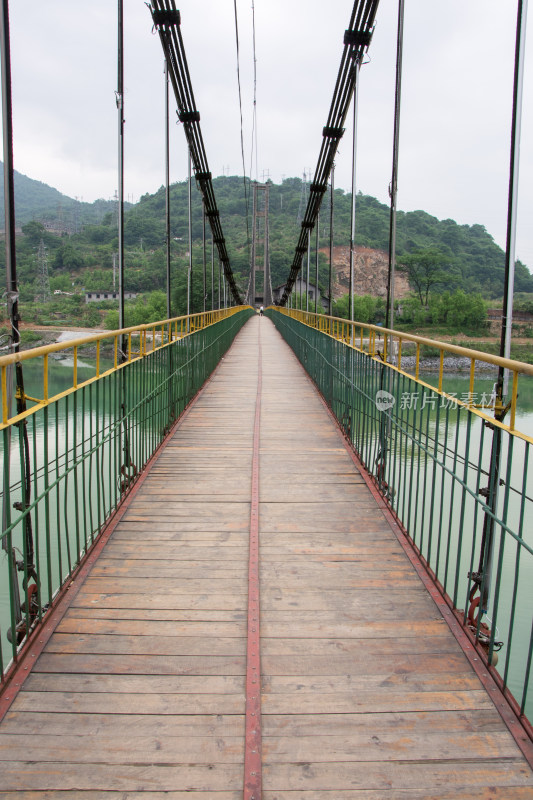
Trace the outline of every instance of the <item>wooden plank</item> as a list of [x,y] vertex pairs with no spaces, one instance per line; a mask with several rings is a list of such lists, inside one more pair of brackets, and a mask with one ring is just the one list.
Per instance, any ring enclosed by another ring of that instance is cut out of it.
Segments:
[[[53,790],[41,790],[37,792],[29,791],[4,792],[0,791],[0,800],[101,800],[105,798],[112,800],[157,800],[191,800],[191,792],[188,788],[184,791],[166,791],[162,792],[143,789],[142,791],[128,790],[126,796],[123,790],[104,790],[100,791],[80,790],[61,790],[57,792]],[[207,792],[194,792],[194,800],[242,800],[242,790],[226,791],[211,790]]]
[[232,594],[236,592],[241,594],[245,592],[246,581],[244,576],[228,579],[206,576],[202,579],[196,578],[180,578],[176,579],[168,578],[163,581],[158,581],[151,578],[138,578],[120,577],[116,578],[90,575],[85,582],[85,591],[119,593],[149,595],[153,591],[159,592],[163,590],[167,595],[176,594],[219,594]]
[[358,761],[344,763],[341,770],[338,764],[308,762],[298,763],[264,763],[263,773],[270,792],[307,790],[350,791],[371,789],[383,792],[384,800],[388,797],[391,790],[401,789],[410,791],[425,786],[432,791],[434,797],[439,798],[441,790],[447,791],[455,789],[457,800],[466,796],[461,792],[467,787],[505,787],[507,791],[515,787],[531,786],[531,774],[522,759],[478,759],[474,761],[467,759],[449,762],[436,760],[419,763],[409,761],[392,763],[375,761],[370,766],[368,762]]
[[[34,761],[47,762],[51,761],[76,763],[80,765],[94,762],[121,765],[138,764],[140,760],[154,762],[160,765],[174,765],[178,763],[243,764],[244,736],[228,737],[196,736],[193,723],[189,735],[168,737],[162,736],[146,736],[132,733],[128,725],[124,727],[121,737],[108,737],[102,732],[92,738],[89,745],[83,735],[68,735],[33,734],[31,741],[31,754]],[[28,738],[22,734],[0,734],[0,761],[23,760],[28,755]]]
[[[211,547],[213,542],[222,543],[226,547],[234,545],[243,547],[245,531],[236,531],[230,527],[228,530],[221,531],[217,530],[186,530],[168,523],[160,523],[157,528],[151,527],[150,532],[150,542],[156,546],[161,542],[178,543],[192,543],[196,546]],[[148,534],[144,523],[129,523],[123,522],[114,532],[110,540],[110,544],[119,543],[133,546],[146,543]]]
[[80,654],[43,652],[34,669],[39,672],[51,672],[64,674],[77,673],[123,674],[189,675],[245,675],[245,653],[239,656],[185,655],[140,655],[128,653],[122,654],[84,653]]
[[16,711],[27,711],[65,713],[104,713],[124,715],[124,724],[127,725],[127,717],[135,710],[142,709],[145,714],[179,715],[208,714],[244,714],[244,692],[236,694],[172,694],[158,695],[124,692],[119,694],[63,692],[35,692],[25,691],[19,694],[12,707]]
[[[85,583],[84,588],[79,592],[72,605],[73,608],[98,606],[110,609],[117,608],[140,609],[156,609],[169,610],[202,609],[207,610],[212,609],[229,610],[246,608],[246,594],[242,592],[233,592],[229,594],[193,591],[188,595],[185,590],[183,593],[161,594],[157,593],[140,595],[136,593],[120,592],[91,591]],[[155,591],[160,592],[163,587],[157,587]]]
[[[288,587],[281,587],[274,580],[270,586],[265,586],[263,602],[271,613],[294,612],[294,619],[302,622],[309,618],[309,611],[329,611],[333,609],[357,611],[359,619],[364,623],[376,626],[376,632],[380,626],[391,631],[390,624],[380,621],[381,609],[385,608],[392,612],[401,603],[403,611],[396,616],[401,617],[403,613],[411,604],[405,601],[406,593],[392,588],[385,593],[380,590],[372,596],[368,590],[361,592],[339,591],[332,587],[316,592],[309,591],[306,587],[300,591],[295,591]],[[428,635],[442,631],[445,636],[446,627],[442,617],[438,616],[433,602],[419,585],[411,587],[411,598],[416,593],[416,600],[419,608],[424,607],[430,614],[418,619],[416,614],[409,614],[409,627],[418,625],[420,634],[424,625],[428,623]],[[365,609],[368,613],[369,619],[364,616]]]
[[441,665],[442,659],[440,655],[425,658],[422,663],[415,666],[413,662],[406,668],[393,667],[390,671],[385,668],[381,659],[377,656],[374,670],[370,675],[357,672],[333,675],[307,675],[291,676],[270,674],[263,678],[263,692],[273,694],[289,694],[293,697],[303,694],[327,694],[352,691],[356,692],[373,690],[377,691],[403,687],[415,689],[419,691],[446,689],[460,690],[481,688],[480,680],[470,671],[469,664],[450,661]]
[[210,541],[194,542],[183,541],[167,542],[163,545],[151,542],[146,544],[139,542],[129,543],[112,541],[106,548],[106,561],[110,562],[116,559],[133,561],[137,560],[166,561],[171,562],[178,560],[210,562],[212,560],[220,561],[241,559],[245,560],[247,553],[247,548],[238,544],[219,546],[214,546]]
[[61,622],[57,629],[59,633],[87,634],[91,635],[106,636],[114,635],[139,637],[146,636],[161,638],[172,637],[204,638],[237,638],[246,636],[246,621],[234,622],[193,622],[170,620],[108,619],[94,619],[90,618],[78,619],[70,617]]
[[376,691],[371,688],[369,691],[360,691],[356,696],[350,692],[312,695],[300,694],[292,698],[285,695],[267,694],[263,695],[263,714],[307,713],[316,715],[322,713],[389,712],[437,711],[444,710],[464,710],[490,708],[493,704],[484,689],[460,691],[422,691],[403,689],[380,689]]
[[170,694],[227,694],[237,694],[244,692],[244,682],[241,676],[173,675],[141,675],[135,676],[90,674],[82,675],[58,675],[43,673],[32,673],[25,683],[25,691],[40,692],[68,692],[101,693]]
[[126,721],[130,735],[150,736],[168,738],[175,736],[190,736],[194,730],[194,736],[222,738],[226,736],[231,738],[242,737],[244,733],[244,715],[194,714],[161,715],[140,713],[129,714],[126,719],[122,714],[70,713],[10,711],[2,724],[2,733],[31,734],[44,734],[56,736],[68,736],[72,735],[93,736],[103,733],[106,737],[122,736]]
[[395,735],[400,730],[403,735],[444,732],[450,734],[457,731],[482,732],[505,731],[506,727],[496,709],[491,707],[482,709],[473,709],[467,714],[459,710],[444,711],[404,712],[399,713],[389,712],[349,713],[311,715],[307,714],[265,715],[263,728],[264,738],[280,736],[285,737],[315,736],[319,738],[333,736],[349,737],[353,734],[382,735]]
[[192,787],[197,791],[210,793],[219,791],[240,790],[242,796],[242,768],[237,764],[185,764],[160,766],[151,762],[140,765],[122,765],[118,770],[116,764],[101,763],[97,765],[77,763],[67,764],[51,761],[42,763],[29,761],[3,762],[1,772],[2,786],[4,790],[33,789],[40,791],[53,790],[97,790],[101,792],[116,792],[143,791],[145,786],[151,791],[175,792],[180,791],[190,793]]
[[116,559],[106,558],[96,564],[91,573],[92,578],[107,576],[113,577],[144,578],[155,578],[163,581],[168,578],[202,579],[206,577],[219,580],[223,579],[236,580],[242,577],[243,571],[242,566],[235,566],[234,561],[222,564],[215,562],[206,561],[178,560],[161,562],[148,559],[139,563],[139,559]]
[[245,620],[246,616],[245,602],[240,609],[219,610],[215,609],[165,609],[157,610],[153,609],[115,608],[92,605],[71,607],[65,616],[63,620],[80,619],[145,620],[162,620],[204,622],[228,622]]
[[263,744],[264,759],[270,764],[303,762],[324,763],[360,762],[421,761],[433,762],[437,753],[440,760],[470,761],[485,758],[518,758],[521,752],[506,731],[492,732],[455,732],[448,734],[441,730],[433,735],[427,731],[419,735],[413,733],[400,737],[396,733],[375,735],[371,729],[363,734],[354,733],[347,737],[333,735],[328,737],[326,749],[321,738],[316,736],[285,737],[281,736],[266,738]]
[[157,636],[151,636],[91,634],[74,635],[58,633],[54,635],[44,650],[48,653],[75,653],[108,655],[115,654],[139,655],[156,653],[160,655],[200,655],[209,656],[216,655],[231,656],[244,654],[246,642],[243,637],[221,638],[207,639],[203,637],[176,636],[163,639]]

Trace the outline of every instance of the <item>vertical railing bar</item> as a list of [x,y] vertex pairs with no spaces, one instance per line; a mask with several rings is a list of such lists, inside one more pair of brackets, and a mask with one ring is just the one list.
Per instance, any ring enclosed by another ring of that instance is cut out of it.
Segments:
[[1,370],[2,394],[2,416],[3,424],[7,426],[9,412],[8,407],[8,400],[7,377],[7,367],[2,365]]
[[448,573],[450,557],[451,535],[453,521],[455,489],[456,485],[457,463],[458,458],[459,442],[460,422],[459,418],[461,406],[455,404],[456,413],[455,434],[455,440],[453,460],[453,478],[451,487],[450,512],[448,522],[448,529],[446,541],[446,554],[443,581],[443,585],[446,591],[448,583]]
[[436,576],[439,577],[442,541],[443,512],[445,497],[445,482],[449,479],[446,470],[446,460],[448,453],[448,447],[447,447],[449,427],[449,417],[450,405],[448,401],[445,407],[445,416],[442,458],[442,472],[440,498],[439,521],[437,540],[436,560],[435,571]]
[[93,384],[88,386],[89,394],[89,473],[88,492],[89,526],[89,533],[91,544],[93,543],[95,530],[93,516],[93,404],[92,400],[93,390]]
[[40,510],[38,502],[39,494],[38,474],[39,474],[38,462],[37,439],[37,419],[35,413],[32,417],[32,433],[33,455],[33,471],[32,482],[34,498],[34,506],[33,529],[35,549],[35,561],[37,578],[35,580],[37,587],[37,599],[38,607],[37,614],[40,623],[42,620],[42,591],[41,568],[40,535],[40,527],[39,520]]
[[510,430],[514,431],[515,428],[516,410],[518,394],[518,373],[515,371],[513,371],[513,376],[512,393],[510,415]]
[[[439,452],[438,451],[440,426],[440,406],[437,402],[437,410],[435,424],[433,456],[433,472],[431,490],[431,496],[429,516],[430,519],[428,541],[428,562],[433,563],[432,555],[433,547],[433,528],[435,505],[435,496],[437,476],[437,469]],[[428,419],[430,415],[428,408]],[[430,394],[433,396],[433,389]],[[429,441],[428,443],[428,452],[429,450]],[[443,475],[440,479],[443,480]]]
[[[518,529],[518,533],[520,540],[522,539],[522,535],[525,512],[525,504],[527,492],[527,486],[529,459],[529,443],[525,441],[524,464],[522,474],[522,491]],[[518,591],[518,586],[522,548],[521,541],[515,544],[516,550],[515,563],[513,575],[513,588],[510,613],[513,620],[514,620]],[[511,625],[509,632],[507,644],[507,653],[505,667],[503,677],[504,685],[507,685],[508,673],[510,662],[514,633],[514,625]]]
[[59,579],[59,585],[63,585],[62,549],[61,536],[60,505],[60,495],[59,468],[58,456],[59,450],[59,418],[58,409],[59,403],[55,402],[54,406],[55,416],[55,472],[56,476],[55,495],[55,505],[56,515],[58,559]]
[[[69,447],[69,394],[64,398],[65,406],[65,449],[64,464],[63,487],[63,507],[64,519],[65,539],[67,550],[69,574],[72,572],[72,561],[70,541],[70,530],[68,514],[68,500],[69,496],[68,487],[69,476],[68,471]],[[77,565],[79,557],[79,550],[73,563]]]
[[469,391],[468,406],[472,407],[474,391],[475,373],[475,360],[473,357],[471,360],[470,372]]
[[82,548],[80,536],[79,513],[78,477],[78,427],[77,423],[78,411],[78,392],[73,393],[73,433],[72,437],[73,441],[73,463],[74,467],[73,471],[74,485],[74,509],[76,537],[78,559],[85,548]]
[[[421,522],[420,551],[422,554],[424,545],[424,537],[423,532],[426,525],[425,513],[426,509],[427,487],[428,462],[430,437],[429,430],[430,415],[428,404],[427,408],[424,444],[423,448],[424,456],[424,465],[423,488],[422,505]],[[428,529],[428,548],[431,529],[431,520]],[[422,391],[424,401],[426,397],[426,391],[424,388]],[[429,563],[430,554],[428,549],[426,559]]]
[[48,604],[52,603],[53,593],[52,564],[51,545],[50,503],[49,492],[49,409],[46,405],[43,410],[43,471],[44,493],[45,515],[46,556],[47,564],[48,600]]
[[[500,542],[493,599],[492,603],[493,607],[493,612],[488,653],[488,659],[491,664],[494,650],[494,640],[497,627],[499,608],[499,601],[502,573],[504,549],[506,536],[504,526],[507,524],[509,496],[512,477],[511,474],[512,458],[514,447],[514,438],[512,435],[508,441],[507,464],[503,504],[500,529]],[[514,622],[514,615],[509,619],[509,624],[512,629]]]
[[454,607],[457,607],[461,564],[462,548],[464,529],[464,521],[467,496],[468,476],[468,471],[470,463],[470,448],[472,421],[472,414],[467,412],[465,449],[464,450],[464,464],[463,477],[460,481],[461,485],[461,502],[458,533],[455,573],[453,600]]
[[[24,447],[24,433],[26,422],[24,422],[18,426],[19,455],[19,459],[21,474],[20,484],[21,496],[20,506],[22,513],[21,522],[22,530],[23,570],[23,579],[24,601],[22,608],[24,612],[25,624],[25,638],[27,639],[31,626],[29,588],[28,555],[28,543],[25,529],[26,523],[26,515],[28,514],[26,498],[26,490],[25,486],[26,482],[26,461]],[[14,639],[17,638],[15,633]]]

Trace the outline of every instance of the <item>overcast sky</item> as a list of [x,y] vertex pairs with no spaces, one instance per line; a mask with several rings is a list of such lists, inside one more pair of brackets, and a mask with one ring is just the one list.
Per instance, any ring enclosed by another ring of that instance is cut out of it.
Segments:
[[[422,209],[442,219],[483,224],[501,246],[505,240],[516,13],[516,0],[406,0],[405,38],[398,205],[403,210]],[[117,38],[117,3],[107,0],[82,3],[71,0],[11,0],[11,22],[15,169],[84,201],[112,197],[117,186],[116,42]],[[257,71],[258,158],[259,178],[267,174],[276,182],[315,167],[342,51],[343,33],[349,21],[353,0],[255,0]],[[182,31],[211,173],[242,174],[233,0],[185,0],[177,3],[182,15]],[[164,95],[163,58],[159,37],[152,33],[151,16],[143,0],[125,0],[125,195],[136,202],[142,193],[155,191],[164,181]],[[387,203],[392,159],[393,104],[397,11],[397,0],[381,0],[368,62],[361,71],[358,137],[357,188]],[[533,101],[533,50],[531,14],[528,27],[521,154],[519,222],[517,255],[533,269]],[[253,78],[251,0],[238,0],[246,169],[250,173]],[[183,180],[188,172],[184,132],[173,122],[171,136],[171,181]],[[337,159],[336,186],[351,190],[351,131],[348,127]]]

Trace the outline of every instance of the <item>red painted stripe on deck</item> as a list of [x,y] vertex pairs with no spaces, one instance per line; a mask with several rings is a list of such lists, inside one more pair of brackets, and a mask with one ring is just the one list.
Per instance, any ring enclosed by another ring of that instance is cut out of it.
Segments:
[[260,800],[262,789],[261,755],[262,745],[261,714],[260,632],[259,561],[259,454],[262,377],[261,329],[259,320],[258,335],[258,376],[253,441],[250,526],[249,555],[248,608],[246,693],[245,755],[244,764],[244,800]]

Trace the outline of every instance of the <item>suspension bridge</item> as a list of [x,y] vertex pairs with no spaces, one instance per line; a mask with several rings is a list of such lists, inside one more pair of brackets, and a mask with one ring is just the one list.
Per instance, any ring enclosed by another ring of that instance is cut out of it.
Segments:
[[[4,798],[196,797],[222,800],[430,798],[529,798],[533,792],[532,690],[529,685],[533,653],[531,503],[530,434],[521,428],[520,389],[533,375],[533,366],[401,332],[292,308],[293,289],[309,247],[362,58],[369,46],[377,1],[357,0],[347,29],[337,85],[282,302],[259,315],[255,307],[268,297],[268,199],[253,202],[263,216],[245,303],[232,271],[213,190],[184,52],[179,13],[171,0],[150,6],[163,51],[230,301],[217,308],[26,351],[19,350],[16,271],[7,272],[12,328],[12,352],[0,358],[3,522],[0,591],[0,796]],[[464,359],[469,389],[460,396],[451,389],[448,357]],[[56,359],[68,365],[69,381],[56,392],[53,376]],[[424,374],[421,359],[427,346],[437,352],[435,374]],[[6,158],[7,197],[13,191]],[[6,248],[14,244],[7,219]]]

